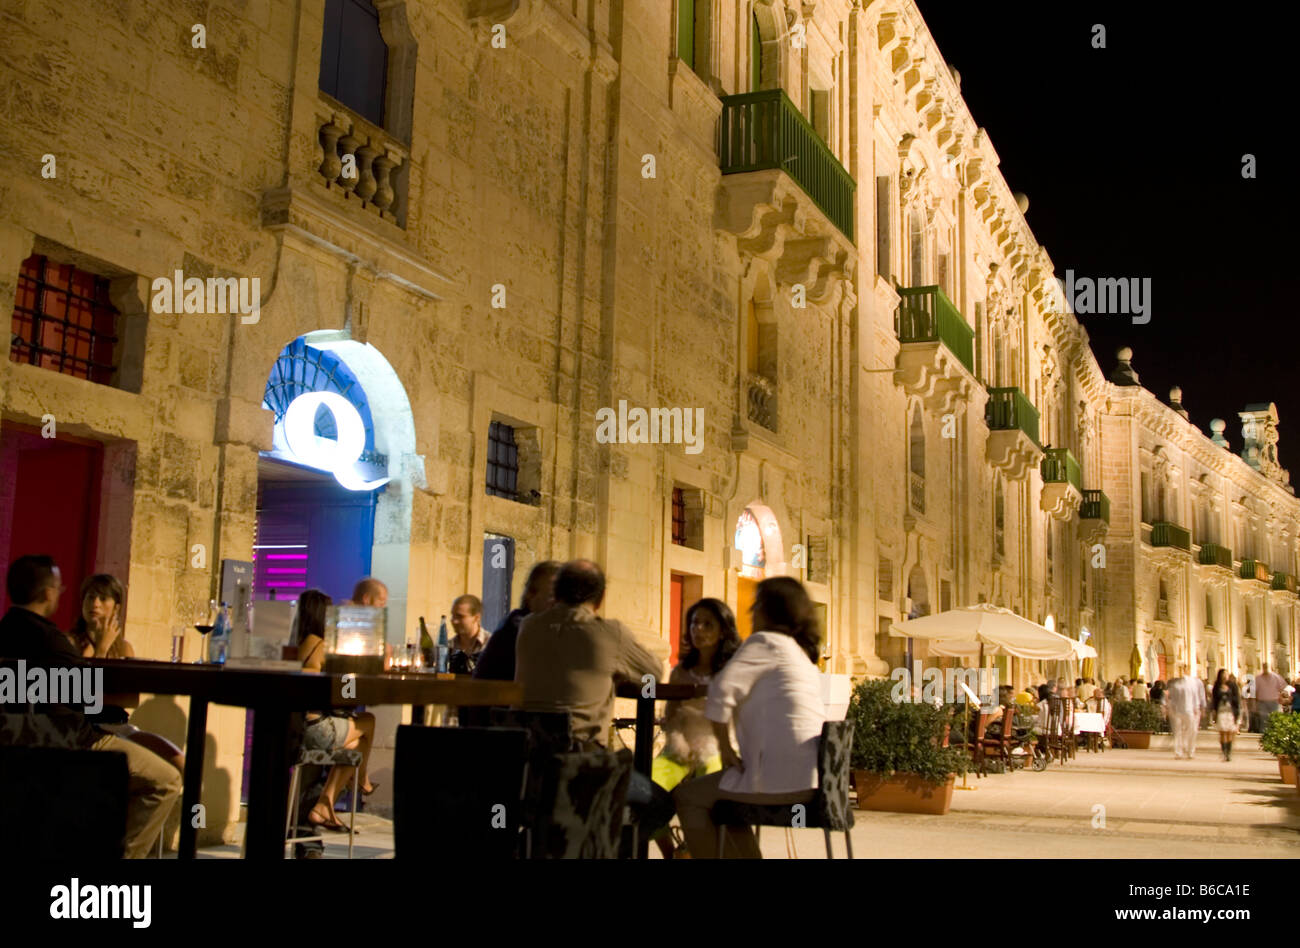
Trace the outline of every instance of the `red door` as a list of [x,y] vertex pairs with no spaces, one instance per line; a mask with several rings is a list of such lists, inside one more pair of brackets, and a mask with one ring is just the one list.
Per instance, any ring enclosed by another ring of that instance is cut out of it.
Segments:
[[[62,629],[70,629],[79,611],[78,590],[83,580],[95,570],[103,449],[100,443],[64,437],[43,439],[38,430],[5,423],[0,438],[0,470],[8,477],[12,471],[11,490],[0,496],[0,520],[11,524],[7,536],[0,534],[0,549],[5,567],[20,555],[51,554],[60,569],[65,590],[52,621]],[[0,589],[0,604],[9,607],[7,593]]]
[[679,648],[681,640],[682,620],[682,607],[684,584],[684,580],[682,576],[674,574],[671,578],[670,601],[670,633],[671,651],[669,667],[675,667],[679,659]]

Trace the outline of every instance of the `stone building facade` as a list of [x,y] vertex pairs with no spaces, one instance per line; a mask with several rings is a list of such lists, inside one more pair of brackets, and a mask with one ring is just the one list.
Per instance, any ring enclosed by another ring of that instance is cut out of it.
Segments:
[[[194,600],[215,594],[219,564],[273,548],[263,511],[284,473],[283,410],[270,395],[278,366],[329,373],[321,391],[364,392],[365,461],[389,478],[368,512],[364,562],[390,586],[389,640],[411,639],[416,617],[446,613],[454,595],[491,588],[517,600],[527,568],[538,559],[591,556],[608,569],[608,611],[669,652],[690,601],[716,595],[745,616],[757,579],[792,574],[805,582],[822,612],[830,671],[884,675],[905,656],[891,623],[958,604],[992,601],[1098,644],[1103,675],[1125,671],[1136,643],[1152,678],[1158,655],[1239,666],[1295,652],[1296,501],[1275,465],[1276,413],[1251,408],[1246,458],[1236,457],[1124,376],[1103,375],[992,148],[911,0],[634,0],[573,4],[556,0],[195,0],[185,3],[13,0],[0,8],[0,141],[14,171],[0,182],[0,299],[23,310],[0,366],[0,464],[8,556],[36,498],[43,439],[83,449],[86,535],[95,537],[80,571],[112,571],[128,584],[127,634],[142,656],[163,657]],[[597,413],[623,405],[702,417],[698,451],[684,437],[599,440]],[[216,313],[209,295],[183,313],[159,304],[154,281],[177,274],[261,289],[256,313]],[[212,715],[208,763],[230,778],[208,802],[234,818],[245,721],[234,712]],[[50,321],[49,300],[69,308],[68,275],[80,275],[109,330]],[[111,355],[68,356],[77,335],[99,336]],[[173,731],[185,705],[167,700],[152,710]],[[492,543],[508,540],[512,556],[497,565]],[[1005,666],[1018,681],[1043,671]],[[508,488],[486,489],[508,467]]]

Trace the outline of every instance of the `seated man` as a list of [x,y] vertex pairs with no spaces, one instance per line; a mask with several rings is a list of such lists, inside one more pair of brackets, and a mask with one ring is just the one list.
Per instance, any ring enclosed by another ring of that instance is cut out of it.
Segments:
[[[128,807],[124,854],[128,858],[147,857],[183,787],[180,774],[157,754],[136,743],[101,731],[86,718],[85,708],[56,705],[32,705],[32,711],[61,732],[64,740],[59,747],[70,743],[89,750],[120,752],[126,756],[128,773]],[[56,612],[62,588],[60,572],[50,556],[23,556],[13,562],[7,573],[7,591],[12,605],[0,621],[0,657],[27,661],[28,667],[67,668],[84,663],[80,652],[49,618]]]

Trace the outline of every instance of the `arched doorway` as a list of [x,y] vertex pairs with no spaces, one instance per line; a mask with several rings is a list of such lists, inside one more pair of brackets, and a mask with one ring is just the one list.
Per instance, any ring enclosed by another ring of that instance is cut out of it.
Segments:
[[389,588],[387,635],[389,641],[404,641],[412,489],[424,476],[416,454],[413,418],[405,390],[389,362],[372,346],[357,342],[338,331],[321,331],[298,337],[282,350],[269,374],[262,407],[275,413],[273,448],[259,457],[257,535],[254,547],[254,599],[294,600],[305,588],[321,588],[337,602],[349,597],[356,580],[369,574],[381,578]]
[[1166,645],[1162,638],[1156,641],[1155,649],[1156,659],[1156,680],[1169,681],[1168,656]]
[[783,575],[785,564],[783,541],[779,525],[770,508],[758,503],[747,505],[737,521],[733,544],[740,555],[736,616],[739,633],[743,639],[753,632],[751,611],[758,582],[770,576]]

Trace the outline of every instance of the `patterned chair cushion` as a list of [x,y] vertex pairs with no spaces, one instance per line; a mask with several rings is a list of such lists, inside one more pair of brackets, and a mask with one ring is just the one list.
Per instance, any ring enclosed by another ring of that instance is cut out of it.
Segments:
[[63,709],[53,709],[48,713],[35,713],[29,708],[20,713],[14,712],[0,713],[0,746],[32,746],[71,750],[88,749],[100,736],[96,729],[86,721],[84,715]]
[[359,750],[347,749],[323,750],[312,750],[304,748],[298,754],[297,765],[344,766],[360,766],[362,762],[362,754]]
[[543,798],[542,819],[534,846],[534,855],[540,858],[584,858],[611,859],[617,857],[625,801],[632,768],[632,755],[625,751],[617,754],[606,752],[585,752],[554,755],[548,767]]

